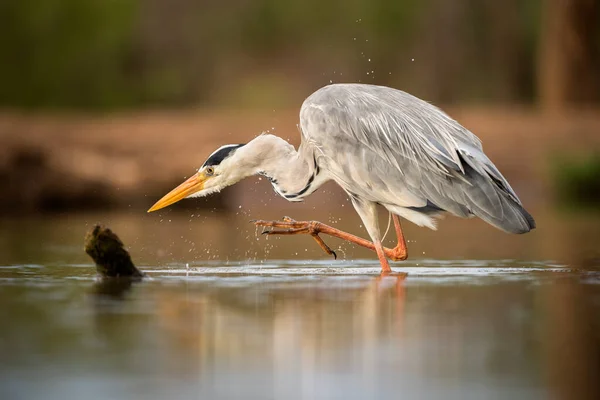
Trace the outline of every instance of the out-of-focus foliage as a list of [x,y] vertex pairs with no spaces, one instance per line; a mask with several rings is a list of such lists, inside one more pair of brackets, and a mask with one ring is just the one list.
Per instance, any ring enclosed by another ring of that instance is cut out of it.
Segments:
[[106,107],[136,103],[136,88],[128,79],[135,74],[135,68],[132,64],[132,31],[136,7],[135,0],[39,0],[33,1],[7,0],[0,2],[0,50],[3,58],[0,64],[0,105],[17,107],[49,107],[66,106],[86,108],[91,107]]
[[560,201],[566,206],[571,208],[600,209],[600,153],[595,153],[591,155],[568,158],[561,157],[556,159],[553,168],[555,183],[555,190]]
[[433,101],[447,103],[459,101],[530,102],[534,99],[536,60],[542,2],[513,0],[329,0],[231,0],[218,2],[209,0],[3,0],[0,4],[0,50],[4,60],[0,64],[0,106],[35,108],[108,108],[193,105],[205,103],[230,106],[253,104],[295,104],[313,89],[330,82],[359,81],[396,86]]

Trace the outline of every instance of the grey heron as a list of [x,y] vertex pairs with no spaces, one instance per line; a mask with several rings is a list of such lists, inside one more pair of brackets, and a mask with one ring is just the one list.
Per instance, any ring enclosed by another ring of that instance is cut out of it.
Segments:
[[[418,225],[436,229],[436,218],[445,212],[460,217],[477,217],[506,232],[520,234],[535,228],[535,222],[504,177],[485,154],[480,139],[437,107],[405,92],[388,87],[363,84],[332,84],[317,90],[302,103],[300,115],[301,144],[297,150],[285,140],[270,134],[262,134],[245,144],[225,145],[213,152],[195,174],[162,198],[147,211],[155,211],[188,197],[199,197],[214,193],[249,176],[259,174],[267,177],[278,194],[289,201],[301,201],[327,181],[333,180],[348,194],[372,241],[353,235],[316,221],[296,221],[286,217],[280,221],[253,221],[258,226],[262,226],[268,234],[310,234],[328,254],[336,255],[321,239],[320,233],[331,235],[376,251],[383,273],[391,272],[387,258],[395,261],[407,259],[407,249],[398,216]],[[383,247],[376,205],[381,205],[391,213],[399,243],[393,248]]]

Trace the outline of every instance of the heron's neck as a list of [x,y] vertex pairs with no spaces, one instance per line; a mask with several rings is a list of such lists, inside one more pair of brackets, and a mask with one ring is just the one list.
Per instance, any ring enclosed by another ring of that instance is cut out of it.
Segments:
[[260,158],[256,171],[270,180],[276,192],[290,201],[299,201],[316,190],[323,182],[319,175],[320,171],[313,152],[301,145],[298,151],[290,144],[284,140],[274,135],[261,135],[244,147],[250,146],[260,148]]

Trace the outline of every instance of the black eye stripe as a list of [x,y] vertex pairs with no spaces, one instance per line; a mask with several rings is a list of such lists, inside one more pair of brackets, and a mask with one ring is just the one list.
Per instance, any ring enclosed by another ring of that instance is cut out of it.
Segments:
[[209,156],[209,157],[205,162],[202,167],[214,166],[218,165],[225,159],[231,155],[233,151],[245,145],[246,144],[238,144],[234,145],[223,146],[219,149]]

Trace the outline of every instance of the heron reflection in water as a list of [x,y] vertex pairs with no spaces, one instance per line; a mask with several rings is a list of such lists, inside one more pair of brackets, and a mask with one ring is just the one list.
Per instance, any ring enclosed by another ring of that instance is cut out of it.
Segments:
[[[220,190],[252,175],[264,175],[270,180],[276,193],[290,201],[301,201],[329,180],[335,181],[349,196],[371,239],[367,240],[316,221],[296,221],[286,217],[280,221],[253,221],[271,235],[310,234],[327,254],[335,255],[318,234],[328,234],[376,251],[384,274],[391,271],[387,258],[397,261],[407,259],[407,250],[399,216],[421,226],[436,229],[436,218],[445,212],[460,217],[477,217],[506,232],[520,234],[535,228],[535,223],[507,181],[483,151],[480,139],[438,108],[405,92],[387,87],[363,84],[334,84],[319,89],[305,100],[300,111],[301,144],[298,149],[279,137],[268,134],[260,135],[246,144],[233,144],[222,146],[209,156],[197,173],[159,200],[148,212],[155,211],[188,197],[202,197]],[[391,213],[398,241],[394,248],[383,247],[376,207],[378,203]]]

